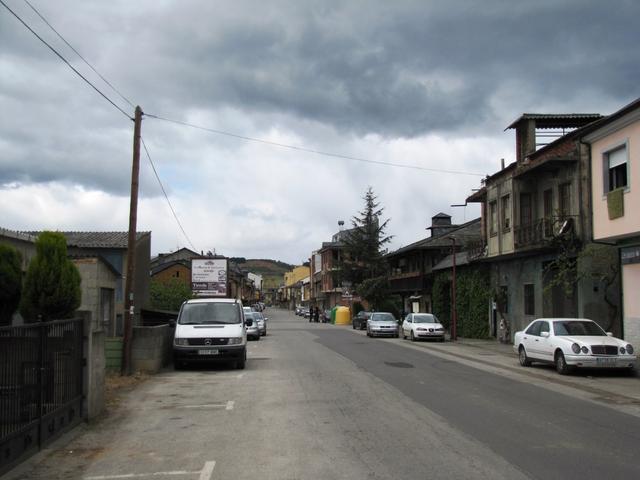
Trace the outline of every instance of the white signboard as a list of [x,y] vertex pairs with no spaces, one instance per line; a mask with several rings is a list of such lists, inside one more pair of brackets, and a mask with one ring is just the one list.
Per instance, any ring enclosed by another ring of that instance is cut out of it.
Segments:
[[202,258],[200,259],[192,259],[191,262],[192,291],[195,296],[206,297],[227,297],[227,285],[228,261],[226,258]]

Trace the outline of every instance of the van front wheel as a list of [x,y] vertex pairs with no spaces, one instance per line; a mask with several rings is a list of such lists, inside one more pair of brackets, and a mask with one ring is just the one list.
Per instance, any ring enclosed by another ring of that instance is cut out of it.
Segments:
[[236,368],[239,369],[245,369],[246,363],[246,350],[242,358],[241,359],[236,361]]

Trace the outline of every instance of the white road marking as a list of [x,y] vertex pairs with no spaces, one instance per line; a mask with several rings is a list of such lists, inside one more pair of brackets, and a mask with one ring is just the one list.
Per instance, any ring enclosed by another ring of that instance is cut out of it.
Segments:
[[226,406],[226,410],[229,411],[229,410],[233,410],[235,403],[234,401],[228,401]]
[[200,474],[199,480],[211,480],[214,468],[217,462],[213,461],[207,461],[204,466]]
[[[175,407],[178,408],[193,409],[202,408],[226,408],[224,409],[229,410],[233,409],[233,405],[234,403],[233,401],[222,404],[211,404],[189,405],[179,405]],[[232,404],[230,409],[229,404]]]
[[180,476],[201,474],[202,471],[197,471],[193,472],[189,471],[171,471],[167,472],[158,472],[138,474],[129,474],[111,475],[91,476],[83,477],[84,480],[113,480],[120,479],[141,478],[159,476]]
[[159,472],[135,474],[102,475],[98,476],[89,476],[83,477],[83,480],[110,480],[129,479],[153,477],[164,476],[176,476],[199,475],[198,480],[211,480],[216,461],[207,461],[204,465],[203,469],[199,471],[175,471]]

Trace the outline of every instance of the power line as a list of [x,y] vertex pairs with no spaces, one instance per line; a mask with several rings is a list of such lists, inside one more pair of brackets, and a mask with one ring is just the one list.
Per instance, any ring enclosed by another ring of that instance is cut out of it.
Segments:
[[217,134],[254,142],[310,153],[336,158],[344,159],[374,164],[433,172],[475,176],[483,177],[486,175],[480,173],[450,170],[424,167],[414,165],[393,163],[339,154],[276,142],[237,134],[201,126],[182,121],[145,113],[145,116],[152,118]]
[[99,72],[97,70],[94,66],[90,63],[67,41],[47,20],[28,0],[23,0],[42,20],[73,52],[103,80],[106,84],[126,102],[133,108],[136,106],[126,97]]
[[132,117],[116,104],[85,77],[76,69],[55,49],[39,35],[23,20],[15,12],[9,8],[3,0],[0,0],[0,3],[35,36],[69,67],[75,73],[96,91],[100,95],[130,120],[134,120]]
[[176,221],[184,236],[191,246],[194,251],[197,251],[194,245],[186,233],[170,201],[160,178],[158,174],[147,147],[145,143],[143,138],[141,136],[141,142],[146,153],[148,159],[150,163],[156,178],[160,186],[165,198],[174,217]]

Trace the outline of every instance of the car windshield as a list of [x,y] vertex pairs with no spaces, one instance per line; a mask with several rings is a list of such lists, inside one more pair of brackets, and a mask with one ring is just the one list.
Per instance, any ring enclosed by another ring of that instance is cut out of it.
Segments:
[[416,323],[438,323],[437,319],[434,315],[430,314],[414,314],[413,317],[413,322]]
[[371,315],[370,320],[375,322],[376,321],[395,321],[395,319],[391,313],[379,313]]
[[187,325],[210,324],[236,324],[241,322],[238,306],[233,303],[206,303],[186,303],[181,310],[178,323]]
[[594,321],[580,320],[573,321],[560,321],[554,322],[554,334],[557,336],[606,336],[606,332],[598,325]]

